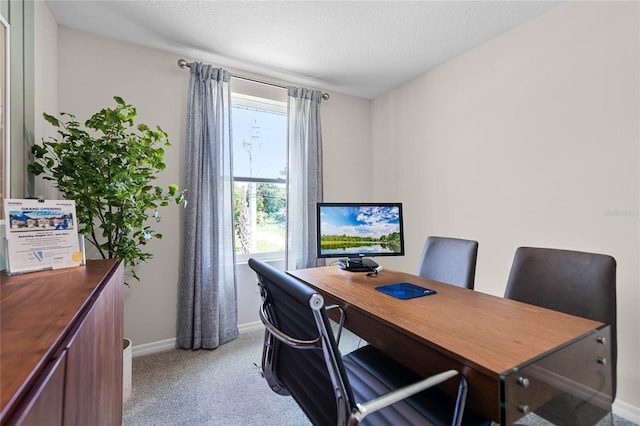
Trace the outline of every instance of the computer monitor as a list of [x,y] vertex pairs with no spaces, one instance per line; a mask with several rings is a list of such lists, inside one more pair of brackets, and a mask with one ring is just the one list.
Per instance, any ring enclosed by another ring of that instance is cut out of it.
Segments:
[[379,264],[368,258],[382,256],[404,256],[404,244],[402,210],[402,203],[317,203],[317,249],[319,258],[343,258],[340,263],[340,267],[352,271],[374,271]]

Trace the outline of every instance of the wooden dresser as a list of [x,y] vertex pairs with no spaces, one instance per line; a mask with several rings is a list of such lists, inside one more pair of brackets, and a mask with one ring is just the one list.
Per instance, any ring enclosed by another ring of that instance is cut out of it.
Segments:
[[0,396],[1,407],[0,424],[5,425],[67,425],[118,426],[122,421],[123,286],[124,276],[122,263],[115,260],[89,260],[86,266],[8,276],[2,273],[0,287]]

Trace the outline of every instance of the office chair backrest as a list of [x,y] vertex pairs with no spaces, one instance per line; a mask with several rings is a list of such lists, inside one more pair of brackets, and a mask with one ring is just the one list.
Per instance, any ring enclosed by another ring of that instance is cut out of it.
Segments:
[[[339,418],[346,419],[355,405],[352,391],[346,379],[345,371],[324,305],[323,298],[313,290],[299,281],[262,262],[250,258],[249,265],[257,274],[265,302],[267,319],[281,331],[291,337],[307,342],[316,340],[317,344],[304,350],[293,348],[272,338],[267,346],[271,345],[273,353],[263,353],[263,367],[265,377],[274,391],[283,394],[290,394],[313,423],[319,425],[335,425],[339,423]],[[264,356],[271,357],[265,364]],[[267,332],[267,338],[273,337]]]
[[521,247],[516,250],[504,297],[605,323],[611,325],[612,390],[614,399],[616,391],[617,341],[616,320],[616,262],[613,257],[606,255],[556,249]]
[[418,268],[417,275],[430,279],[470,289],[474,288],[476,266],[478,247],[478,242],[476,241],[462,239],[430,236],[426,241]]

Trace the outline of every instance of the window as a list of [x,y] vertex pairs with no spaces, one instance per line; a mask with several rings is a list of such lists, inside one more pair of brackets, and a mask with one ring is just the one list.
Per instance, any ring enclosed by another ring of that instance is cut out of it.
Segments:
[[286,233],[286,178],[287,156],[286,152],[287,126],[287,106],[285,102],[234,93],[232,97],[232,123],[234,182],[234,221],[237,255],[250,255],[283,253],[285,249]]

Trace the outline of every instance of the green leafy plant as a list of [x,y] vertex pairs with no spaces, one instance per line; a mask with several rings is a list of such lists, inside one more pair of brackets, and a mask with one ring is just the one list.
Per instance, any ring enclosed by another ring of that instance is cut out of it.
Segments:
[[83,127],[72,114],[61,113],[60,118],[44,113],[44,119],[57,129],[57,136],[43,140],[43,144],[32,146],[34,161],[28,165],[29,172],[54,182],[66,199],[75,200],[79,230],[98,251],[103,258],[117,258],[123,261],[130,276],[139,281],[134,269],[137,264],[152,258],[152,254],[142,250],[151,238],[163,238],[149,224],[150,217],[160,222],[158,208],[169,205],[172,199],[179,204],[186,203],[183,192],[173,183],[166,190],[151,183],[157,178],[157,173],[165,169],[163,146],[170,146],[167,135],[159,126],[153,129],[145,124],[134,124],[137,109],[119,97],[114,97],[116,108],[103,108],[86,121]]

